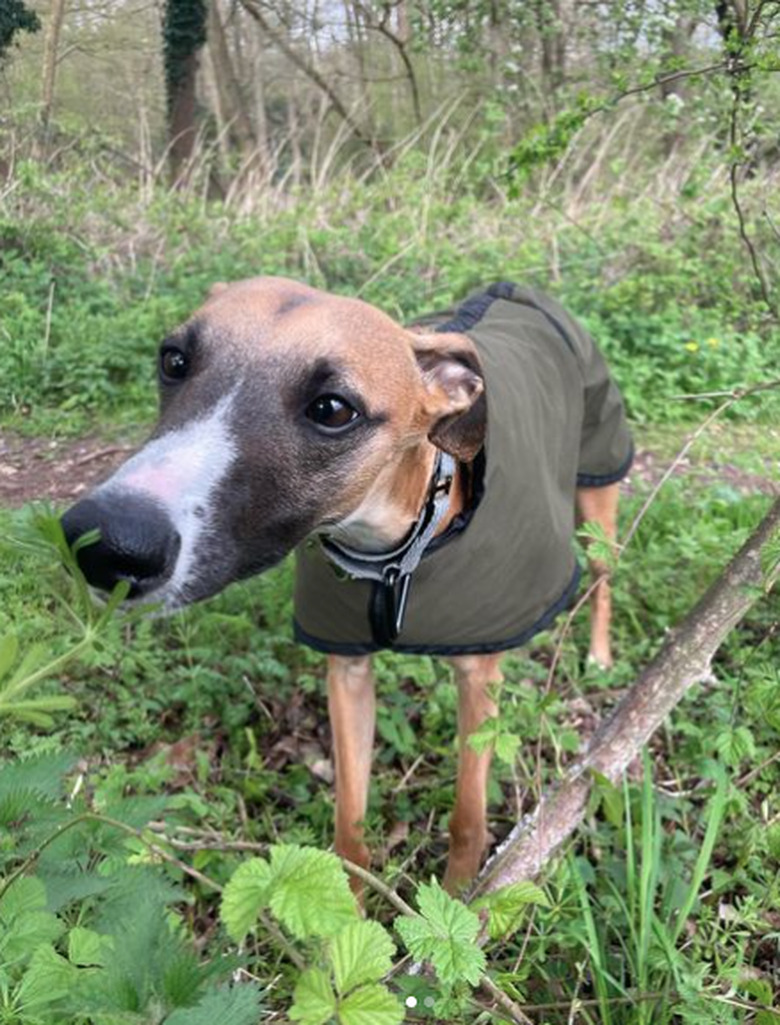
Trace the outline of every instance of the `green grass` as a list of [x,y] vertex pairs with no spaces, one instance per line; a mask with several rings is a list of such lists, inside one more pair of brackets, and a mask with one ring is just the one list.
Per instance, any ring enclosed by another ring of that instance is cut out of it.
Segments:
[[[717,686],[696,687],[652,743],[652,773],[596,800],[584,835],[545,880],[550,905],[527,913],[521,931],[489,948],[489,959],[523,1001],[559,1006],[546,1020],[562,1023],[574,998],[586,999],[586,1022],[746,1021],[740,1008],[720,999],[741,979],[765,978],[778,948],[770,923],[780,900],[780,832],[776,824],[780,768],[772,758],[780,739],[778,648],[770,609],[764,605],[732,635],[716,661]],[[0,721],[3,748],[16,758],[79,751],[81,766],[66,773],[66,789],[79,774],[86,807],[109,812],[129,799],[142,802],[137,811],[165,818],[167,834],[186,840],[218,835],[262,844],[274,839],[326,847],[331,843],[332,791],[310,768],[327,755],[322,659],[292,644],[289,631],[290,567],[286,566],[168,620],[114,621],[103,628],[97,649],[35,692],[69,696],[79,708],[44,732],[6,718]],[[578,620],[552,694],[540,700],[556,635],[546,635],[508,660],[500,729],[522,741],[516,766],[496,762],[490,792],[493,830],[500,836],[512,824],[518,785],[529,807],[537,786],[550,784],[573,756],[584,701],[603,714],[613,689],[625,686],[757,522],[768,501],[672,480],[652,508],[617,573],[615,631],[619,663],[610,675],[583,670],[587,623]],[[383,874],[409,900],[412,880],[442,872],[446,822],[453,796],[455,695],[447,667],[429,660],[381,656],[378,667],[380,698],[379,741],[368,820],[373,846],[382,847],[401,821],[409,835],[389,852]],[[75,635],[59,575],[56,557],[17,552],[6,556],[0,584],[0,634],[14,629],[23,648],[36,641],[62,651]],[[85,842],[118,869],[146,859],[137,842],[110,836],[110,830],[48,858],[47,872],[67,865]],[[197,885],[174,899],[183,932],[196,937],[216,911],[212,895]],[[239,855],[206,850],[182,856],[223,884],[240,860]],[[103,900],[83,898],[69,905],[64,920],[100,930]],[[53,820],[49,811],[28,837],[5,846],[2,860],[11,868]],[[267,980],[279,954],[265,937],[252,954],[252,972]],[[162,885],[184,885],[180,872],[149,866]],[[226,936],[208,934],[211,957],[231,948]],[[623,505],[626,523],[644,498],[641,490]],[[5,534],[25,516],[5,513],[0,521]],[[369,911],[386,921],[388,908],[372,896]],[[269,1001],[285,1007],[284,984]],[[172,745],[188,738],[178,756]]]

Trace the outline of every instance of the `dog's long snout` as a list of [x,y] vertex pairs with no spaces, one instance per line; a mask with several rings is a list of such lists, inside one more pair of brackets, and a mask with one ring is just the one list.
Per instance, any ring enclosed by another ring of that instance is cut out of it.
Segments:
[[107,494],[86,498],[67,511],[61,520],[67,542],[71,545],[88,531],[98,529],[100,537],[96,543],[84,545],[76,552],[79,566],[90,584],[108,592],[121,580],[127,580],[131,586],[129,597],[137,597],[159,585],[170,573],[175,564],[180,546],[180,537],[163,508],[151,498],[118,490]]

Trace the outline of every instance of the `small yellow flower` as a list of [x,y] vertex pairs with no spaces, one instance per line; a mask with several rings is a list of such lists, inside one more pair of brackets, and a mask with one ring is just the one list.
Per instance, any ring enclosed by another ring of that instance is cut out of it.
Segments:
[[696,341],[692,341],[685,344],[685,349],[693,354],[699,350],[699,345]]
[[717,348],[720,343],[719,339],[714,337],[707,338],[707,345],[713,348]]

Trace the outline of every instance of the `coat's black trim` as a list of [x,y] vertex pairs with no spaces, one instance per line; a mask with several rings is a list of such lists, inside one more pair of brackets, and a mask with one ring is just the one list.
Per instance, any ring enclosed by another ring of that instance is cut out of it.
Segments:
[[515,297],[516,285],[511,282],[503,281],[489,285],[485,292],[472,297],[464,302],[456,311],[455,316],[447,322],[436,327],[436,332],[451,332],[464,333],[473,328],[483,318],[494,301],[498,299],[508,300],[533,309],[542,314],[554,328],[571,351],[576,355],[576,349],[570,335],[560,321],[552,314],[541,306],[528,299]]
[[622,480],[626,476],[630,469],[633,462],[635,453],[633,443],[629,450],[628,456],[617,470],[610,474],[600,475],[595,475],[584,473],[578,473],[576,481],[578,487],[604,487]]
[[509,282],[499,282],[491,285],[483,292],[469,298],[460,305],[451,319],[436,327],[436,332],[450,332],[463,333],[473,328],[484,316],[494,301],[498,299],[511,299],[515,286]]
[[357,656],[373,654],[381,650],[389,650],[403,654],[450,656],[478,654],[490,654],[509,650],[524,645],[535,635],[548,627],[559,614],[571,605],[580,582],[581,570],[577,564],[573,576],[561,596],[543,614],[535,623],[520,634],[503,641],[484,644],[458,645],[411,645],[397,644],[384,648],[372,643],[358,644],[334,642],[323,640],[307,633],[294,617],[293,624],[294,639],[321,653],[346,656]]

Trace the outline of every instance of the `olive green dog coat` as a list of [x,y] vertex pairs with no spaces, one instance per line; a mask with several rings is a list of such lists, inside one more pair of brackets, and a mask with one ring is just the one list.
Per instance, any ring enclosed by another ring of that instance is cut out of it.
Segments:
[[[392,649],[410,653],[450,655],[499,651],[522,645],[572,602],[580,574],[573,549],[576,486],[602,487],[620,480],[631,466],[632,450],[622,399],[593,340],[558,304],[538,291],[502,282],[469,299],[452,314],[425,320],[437,330],[466,334],[476,346],[483,369],[487,402],[487,429],[484,457],[476,460],[482,476],[478,503],[430,544],[413,576],[404,625]],[[368,611],[373,583],[340,578],[316,542],[307,542],[296,551],[295,638],[320,651],[337,654],[365,654],[380,649],[371,631]]]

